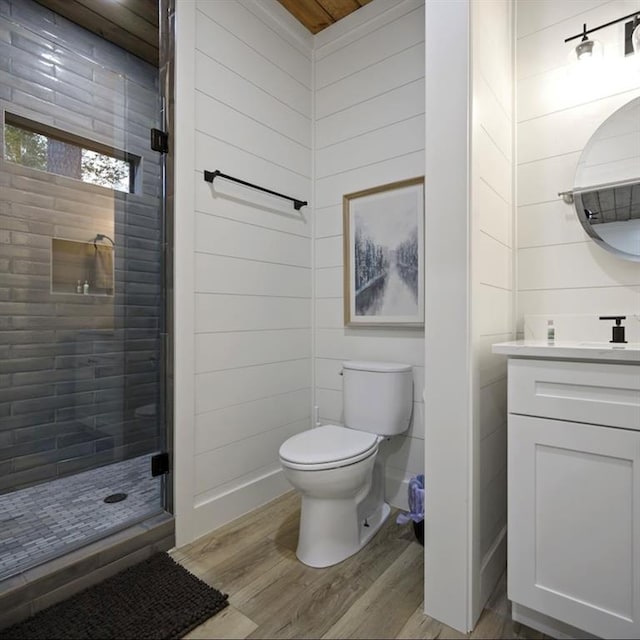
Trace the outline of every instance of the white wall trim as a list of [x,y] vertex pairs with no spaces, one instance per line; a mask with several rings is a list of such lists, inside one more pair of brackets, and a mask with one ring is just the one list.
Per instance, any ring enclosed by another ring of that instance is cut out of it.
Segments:
[[394,16],[400,16],[408,10],[398,6],[411,2],[415,6],[424,0],[385,0],[381,2],[371,2],[361,7],[357,11],[343,18],[314,36],[314,41],[318,61],[338,49],[353,42],[357,38],[363,36],[390,21],[387,12],[391,11]]
[[284,39],[296,48],[308,58],[311,59],[314,45],[314,36],[295,18],[280,4],[275,0],[238,0],[242,5],[280,35]]
[[195,412],[194,389],[195,356],[194,337],[195,300],[194,295],[194,184],[196,179],[194,154],[195,142],[195,132],[192,125],[195,121],[195,51],[196,7],[194,2],[176,2],[175,17],[175,97],[174,141],[174,219],[180,223],[174,225],[174,389],[175,396],[174,413],[174,462],[173,466],[176,531],[176,546],[181,546],[193,540],[194,456],[194,416]]
[[425,370],[425,467],[427,494],[425,515],[425,613],[464,633],[469,630],[471,569],[470,554],[473,536],[470,494],[472,467],[471,446],[471,379],[470,362],[469,231],[470,154],[469,143],[469,1],[430,0],[425,6],[425,34],[426,122],[438,125],[426,127],[426,202],[425,247],[426,267],[425,362],[430,364]]

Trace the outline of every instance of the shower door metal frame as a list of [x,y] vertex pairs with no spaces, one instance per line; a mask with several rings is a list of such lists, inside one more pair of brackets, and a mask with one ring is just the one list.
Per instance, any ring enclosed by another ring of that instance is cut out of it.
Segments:
[[162,478],[162,490],[163,508],[174,515],[173,461],[174,457],[174,362],[173,356],[174,334],[173,266],[174,226],[174,147],[172,143],[174,135],[174,121],[175,15],[175,0],[158,0],[159,7],[159,59],[158,63],[160,86],[161,108],[160,127],[168,136],[168,150],[162,154],[161,165],[162,192],[161,205],[162,228],[161,249],[161,291],[163,311],[160,332],[161,345],[159,418],[161,427],[164,431],[164,449],[169,455],[169,473]]

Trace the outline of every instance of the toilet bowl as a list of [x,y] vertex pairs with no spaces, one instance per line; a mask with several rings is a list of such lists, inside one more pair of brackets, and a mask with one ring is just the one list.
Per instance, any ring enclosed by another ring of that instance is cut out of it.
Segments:
[[343,362],[343,380],[345,415],[345,426],[328,424],[292,436],[281,445],[279,456],[284,475],[301,494],[302,500],[297,556],[301,562],[313,567],[324,567],[336,564],[356,553],[375,535],[390,513],[390,507],[384,501],[384,462],[378,454],[378,446],[381,440],[406,430],[409,424],[412,404],[412,374],[410,365],[391,363],[357,362]]

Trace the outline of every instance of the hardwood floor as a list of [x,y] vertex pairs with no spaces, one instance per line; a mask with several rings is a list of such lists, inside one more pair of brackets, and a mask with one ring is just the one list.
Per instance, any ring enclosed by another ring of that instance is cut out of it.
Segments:
[[412,527],[395,525],[395,510],[380,531],[363,550],[338,565],[322,569],[308,567],[299,562],[295,556],[300,504],[298,495],[292,491],[259,509],[232,522],[191,544],[175,550],[170,555],[204,581],[229,595],[230,606],[188,634],[186,638],[545,638],[543,634],[512,621],[503,577],[473,633],[464,635],[423,614],[423,547],[416,542]]

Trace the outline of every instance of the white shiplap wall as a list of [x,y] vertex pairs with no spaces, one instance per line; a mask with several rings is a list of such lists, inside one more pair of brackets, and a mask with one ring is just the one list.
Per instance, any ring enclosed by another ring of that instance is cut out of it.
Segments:
[[195,515],[193,538],[206,532],[288,489],[278,462],[277,449],[286,438],[310,426],[311,388],[311,308],[312,304],[311,215],[309,206],[296,213],[291,204],[218,178],[213,186],[203,181],[203,170],[217,170],[304,200],[311,200],[312,175],[311,130],[312,82],[311,37],[274,1],[201,1],[196,2],[194,68],[194,270],[194,366],[193,502]]
[[506,496],[507,382],[506,361],[491,354],[491,344],[512,339],[514,335],[513,314],[514,301],[513,260],[514,66],[513,44],[514,28],[513,4],[507,0],[488,0],[471,3],[472,70],[471,237],[473,409],[472,415],[474,440],[474,504],[477,510],[474,521],[474,561],[480,565],[477,597],[472,600],[476,619],[506,565]]
[[[577,42],[564,44],[564,39],[581,31],[582,24],[599,25],[638,10],[638,0],[573,0],[567,3],[548,0],[519,0],[517,4],[517,63],[518,85],[517,109],[518,249],[518,329],[522,332],[524,315],[542,315],[640,313],[640,270],[637,263],[623,261],[597,246],[584,232],[571,205],[564,204],[556,193],[572,188],[576,166],[583,148],[598,126],[618,108],[640,94],[640,65],[636,56],[623,56],[624,22],[613,25],[592,34],[603,46],[603,58],[595,67],[570,60],[570,52]],[[571,338],[556,334],[556,339]]]
[[[388,444],[388,500],[406,507],[406,479],[424,470],[424,450],[422,329],[345,330],[342,324],[342,195],[354,190],[424,174],[424,17],[422,0],[377,0],[313,38],[274,0],[197,1],[176,3],[177,54],[176,213],[179,224],[176,230],[176,492],[178,544],[183,544],[290,488],[280,473],[276,450],[286,437],[311,426],[312,385],[321,421],[342,421],[340,362],[348,358],[403,361],[413,364],[415,387],[414,419],[408,434]],[[213,187],[203,181],[203,171],[216,169],[312,202],[296,214],[288,204],[218,179]],[[311,230],[313,208],[321,212]]]
[[396,328],[344,328],[343,321],[342,195],[348,193],[424,174],[424,4],[422,0],[381,0],[372,2],[316,36],[315,49],[315,293],[315,388],[320,422],[343,422],[340,364],[348,359],[406,362],[414,367],[414,406],[412,423],[407,433],[381,445],[382,454],[387,456],[387,499],[396,506],[407,506],[407,479],[424,471],[424,418],[422,396],[424,383],[423,330]]

